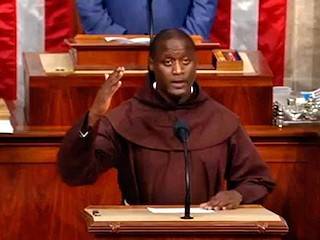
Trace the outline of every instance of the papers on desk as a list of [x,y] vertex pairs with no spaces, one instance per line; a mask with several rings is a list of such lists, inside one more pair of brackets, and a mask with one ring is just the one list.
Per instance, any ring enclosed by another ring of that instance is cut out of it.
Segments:
[[14,130],[11,124],[10,119],[10,111],[9,111],[7,106],[4,100],[0,98],[0,133],[13,133],[14,131]]
[[141,37],[133,38],[117,37],[105,37],[106,42],[115,42],[127,44],[149,44],[150,42],[150,38],[148,37]]
[[14,130],[11,124],[10,120],[1,120],[0,118],[0,133],[10,133],[10,134],[14,132]]
[[[171,213],[179,213],[183,214],[185,210],[184,208],[159,208],[147,207],[147,210],[153,213],[162,213],[166,214]],[[202,213],[212,213],[215,211],[213,210],[208,210],[200,208],[191,208],[190,210],[191,214]]]

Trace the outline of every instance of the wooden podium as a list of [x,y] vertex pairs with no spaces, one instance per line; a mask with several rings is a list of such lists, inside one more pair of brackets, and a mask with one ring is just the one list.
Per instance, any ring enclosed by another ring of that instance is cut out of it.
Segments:
[[[123,78],[123,85],[113,98],[112,107],[117,106],[123,101],[133,96],[137,89],[143,86],[147,75],[148,45],[123,45],[107,43],[101,35],[93,36],[79,35],[73,39],[67,41],[70,47],[70,53],[51,54],[47,53],[24,53],[24,62],[26,94],[26,117],[29,125],[72,125],[86,112],[91,105],[98,89],[104,81],[104,73],[109,73],[111,68],[123,65],[128,69]],[[213,69],[212,60],[212,50],[218,46],[212,43],[200,43],[195,45],[198,56],[199,67],[197,71],[197,80],[206,92],[216,100],[224,105],[239,116],[243,124],[260,125],[272,125],[272,81],[273,75],[266,61],[260,52],[242,52],[244,71],[218,71]]]
[[[57,68],[67,69],[70,64],[65,66],[63,63],[71,62],[70,54],[56,54],[24,53],[24,62],[26,94],[26,114],[28,125],[72,125],[88,110],[94,99],[96,92],[104,81],[104,73],[110,72],[110,70],[96,70],[76,71],[73,69],[66,71],[53,71]],[[251,70],[246,72],[239,71],[227,72],[229,71],[197,70],[197,80],[205,91],[214,99],[224,105],[239,116],[243,124],[250,125],[271,125],[272,121],[272,81],[273,75],[265,59],[260,52],[244,52]],[[113,96],[112,107],[119,105],[121,102],[133,96],[137,89],[141,88],[146,80],[146,70],[128,70],[123,77],[123,84],[119,91]],[[45,55],[52,61],[53,65],[51,66],[52,72],[46,70],[40,58]]]
[[[4,217],[0,218],[0,225],[7,227],[11,231],[0,231],[0,239],[37,239],[41,236],[46,236],[46,239],[71,240],[69,239],[86,240],[91,239],[95,236],[88,233],[84,221],[80,216],[80,211],[90,204],[99,205],[116,205],[121,203],[121,196],[118,184],[116,171],[111,170],[102,175],[94,185],[88,185],[80,187],[71,187],[63,184],[58,174],[56,165],[58,150],[65,134],[69,127],[53,126],[35,126],[22,125],[16,126],[14,134],[0,134],[0,177],[1,181],[0,192],[0,211]],[[277,184],[276,188],[269,196],[264,205],[284,218],[289,226],[290,232],[285,236],[285,240],[311,240],[320,239],[319,216],[318,210],[320,195],[320,189],[316,187],[320,182],[320,125],[312,126],[290,126],[282,129],[272,126],[244,126],[262,158],[270,168],[272,176]],[[7,102],[9,109],[17,123],[23,124],[23,117],[22,110]]]
[[90,206],[84,209],[83,214],[86,220],[88,231],[97,237],[109,239],[168,239],[172,240],[177,239],[221,239],[265,239],[280,239],[289,231],[286,222],[279,216],[259,205],[244,205],[237,209],[204,213],[193,213],[193,219],[189,220],[184,220],[180,218],[183,214],[183,206],[155,206],[157,210],[166,208],[172,210],[180,210],[182,213],[153,213],[145,206]]
[[[146,70],[148,65],[149,51],[149,40],[147,35],[108,35],[106,38],[106,35],[78,35],[73,38],[65,41],[69,48],[75,70],[100,70],[98,69],[110,70],[123,65],[128,70]],[[196,51],[198,62],[198,69],[213,69],[212,60],[213,55],[212,51],[220,46],[218,43],[209,43],[203,42],[201,36],[192,36],[196,47]],[[107,42],[106,39],[115,39]],[[139,43],[139,39],[143,40]]]
[[[71,187],[63,184],[58,174],[56,162],[59,148],[68,127],[54,126],[33,126],[23,125],[15,128],[14,134],[0,134],[0,215],[0,226],[4,226],[0,232],[0,240],[6,239],[10,240],[19,239],[23,240],[38,239],[40,235],[44,239],[74,240],[86,240],[94,238],[94,234],[88,234],[85,222],[80,215],[80,211],[90,204],[99,205],[117,205],[121,203],[121,196],[118,184],[116,171],[111,170],[102,175],[95,184],[78,187]],[[270,168],[272,176],[277,183],[276,189],[270,194],[265,203],[266,207],[284,218],[289,226],[290,232],[285,236],[285,240],[313,240],[320,239],[319,216],[319,210],[320,188],[316,188],[320,182],[320,126],[292,126],[281,129],[273,126],[244,126],[262,158]],[[20,114],[11,108],[10,112],[15,113],[14,117],[18,118]]]

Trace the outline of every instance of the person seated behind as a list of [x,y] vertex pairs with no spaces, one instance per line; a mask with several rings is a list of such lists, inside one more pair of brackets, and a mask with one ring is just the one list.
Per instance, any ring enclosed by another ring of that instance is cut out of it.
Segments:
[[[88,0],[77,0],[77,5],[81,21],[85,32],[89,34],[149,34],[149,17],[148,8],[149,0]],[[211,29],[217,6],[217,0],[186,0],[182,1],[162,0],[153,1],[152,5],[154,24],[154,30],[157,34],[161,29],[174,28],[181,28],[189,34],[195,34],[200,35],[205,39],[209,39]]]
[[180,29],[168,29],[160,32],[151,43],[149,62],[150,73],[145,85],[132,98],[113,109],[109,110],[110,103],[113,95],[121,86],[121,79],[125,71],[123,67],[119,67],[108,76],[99,91],[88,113],[68,132],[60,149],[58,162],[61,175],[67,183],[74,185],[94,183],[100,174],[113,167],[118,170],[118,179],[123,198],[130,204],[183,204],[185,195],[184,158],[182,145],[176,137],[173,128],[177,120],[184,120],[190,128],[189,146],[191,162],[191,194],[192,204],[200,204],[202,208],[228,209],[238,207],[240,203],[255,203],[262,200],[275,187],[265,163],[261,160],[253,144],[244,130],[235,114],[209,97],[195,80],[197,63],[195,46],[191,38]]

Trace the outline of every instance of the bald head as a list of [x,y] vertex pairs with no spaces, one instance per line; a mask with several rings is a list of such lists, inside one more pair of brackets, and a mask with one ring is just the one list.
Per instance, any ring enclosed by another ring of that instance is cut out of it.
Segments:
[[159,34],[158,33],[150,45],[149,70],[150,80],[156,82],[156,90],[164,97],[180,103],[187,100],[191,94],[191,87],[195,79],[197,62],[194,41],[185,33],[178,29],[170,29],[161,31]]
[[190,50],[195,51],[195,45],[193,41],[189,35],[188,35],[183,31],[179,29],[166,29],[161,31],[157,34],[153,40],[150,45],[150,59],[154,59],[158,53],[159,49],[161,49],[166,42],[172,39],[180,41],[184,46],[185,48]]

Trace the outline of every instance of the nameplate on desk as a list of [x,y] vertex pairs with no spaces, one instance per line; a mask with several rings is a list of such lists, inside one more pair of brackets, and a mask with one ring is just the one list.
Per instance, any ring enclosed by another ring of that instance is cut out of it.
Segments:
[[73,73],[74,71],[72,60],[69,54],[67,53],[43,53],[39,55],[42,66],[46,74],[61,75],[68,75]]

